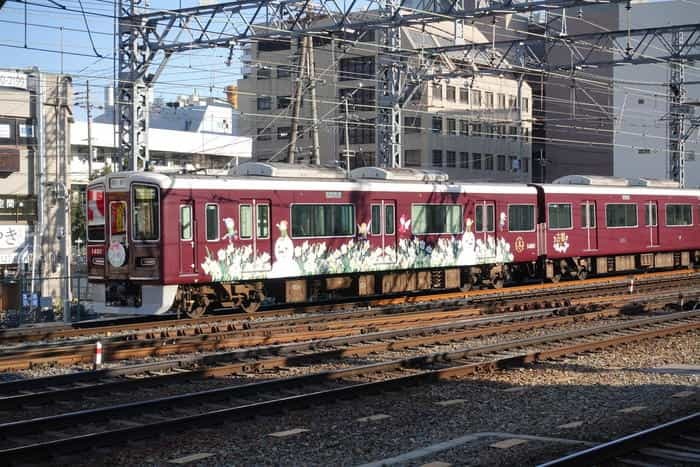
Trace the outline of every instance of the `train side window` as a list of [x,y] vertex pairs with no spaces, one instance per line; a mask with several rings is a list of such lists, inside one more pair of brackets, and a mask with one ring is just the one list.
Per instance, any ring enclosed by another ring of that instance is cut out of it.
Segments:
[[[494,232],[494,205],[481,205],[477,205],[475,211],[475,232]],[[484,211],[486,214],[486,224],[484,227]]]
[[192,209],[190,205],[180,205],[180,239],[184,241],[185,240],[192,240]]
[[692,215],[692,210],[691,205],[685,204],[666,204],[666,226],[689,226],[693,224]]
[[385,205],[385,235],[393,235],[395,232],[395,209],[394,205]]
[[215,241],[219,239],[219,206],[216,204],[205,204],[206,230],[206,237],[207,241]]
[[371,235],[381,235],[381,205],[373,204],[371,207]]
[[[583,229],[590,228],[596,228],[596,220],[595,203],[591,202],[587,202],[581,205],[581,224]],[[588,211],[588,217],[586,216]]]
[[462,229],[461,223],[462,215],[462,205],[442,205],[414,204],[412,207],[412,217],[411,226],[413,234],[453,234],[460,233]]
[[549,229],[568,229],[572,228],[572,221],[571,204],[548,204],[548,211]]
[[321,205],[303,204],[297,204],[291,206],[292,234],[292,238],[309,237],[330,237],[353,236],[355,233],[355,218],[354,205],[350,204],[325,204]]
[[644,208],[645,218],[645,226],[649,227],[653,226],[657,226],[658,222],[657,211],[657,205],[654,203],[647,203]]
[[606,207],[606,225],[608,228],[635,227],[637,226],[637,204],[608,204]]
[[269,237],[269,205],[265,204],[257,204],[257,238],[265,239]]
[[251,205],[247,204],[241,204],[239,207],[240,231],[240,239],[248,239],[252,238],[252,226],[253,222],[252,217],[252,209]]
[[515,204],[508,206],[508,230],[511,232],[522,232],[533,231],[535,230],[534,215],[534,205],[521,205]]

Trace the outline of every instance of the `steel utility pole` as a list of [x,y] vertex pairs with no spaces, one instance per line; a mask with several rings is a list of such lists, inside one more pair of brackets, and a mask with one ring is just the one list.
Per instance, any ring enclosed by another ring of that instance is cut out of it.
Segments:
[[[378,165],[384,167],[402,167],[402,115],[400,103],[400,98],[402,91],[402,65],[397,55],[400,49],[400,28],[394,23],[389,23],[383,31],[384,37],[383,46],[379,50],[377,58],[377,89],[376,94],[377,110],[377,119],[376,152]],[[383,7],[385,17],[394,19],[399,15],[399,7],[396,0],[385,0]]]
[[290,142],[288,150],[288,163],[294,163],[297,149],[298,131],[298,123],[301,111],[301,104],[304,92],[306,61],[307,56],[306,53],[308,37],[303,37],[297,40],[297,51],[299,55],[299,62],[293,106],[291,127]]
[[86,99],[87,121],[88,148],[88,181],[90,181],[92,177],[93,146],[92,141],[92,118],[91,111],[90,94],[90,90],[89,79],[86,82]]
[[[685,73],[683,59],[679,57],[671,60],[670,65],[669,94],[669,122],[668,126],[669,138],[669,171],[670,178],[679,182],[680,187],[685,187],[685,139],[686,113],[683,105],[686,96],[685,81]],[[683,32],[673,31],[671,35],[671,54],[678,54],[683,40]]]

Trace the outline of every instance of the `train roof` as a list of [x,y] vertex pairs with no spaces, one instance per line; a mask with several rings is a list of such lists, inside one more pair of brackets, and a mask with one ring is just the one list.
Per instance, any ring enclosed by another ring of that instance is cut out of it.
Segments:
[[418,192],[512,194],[536,194],[536,186],[540,186],[545,193],[558,194],[608,194],[613,195],[630,194],[660,196],[688,196],[700,198],[700,190],[649,186],[613,184],[592,184],[558,183],[538,185],[533,184],[460,182],[437,181],[433,171],[404,172],[402,177],[400,170],[374,168],[374,174],[370,174],[365,178],[360,178],[361,171],[351,173],[352,178],[339,178],[293,177],[283,171],[278,171],[276,175],[228,175],[168,174],[153,172],[118,172],[93,180],[90,184],[105,183],[108,191],[125,191],[128,187],[127,180],[155,184],[164,189],[209,189],[213,190],[250,189],[286,191],[351,191]]

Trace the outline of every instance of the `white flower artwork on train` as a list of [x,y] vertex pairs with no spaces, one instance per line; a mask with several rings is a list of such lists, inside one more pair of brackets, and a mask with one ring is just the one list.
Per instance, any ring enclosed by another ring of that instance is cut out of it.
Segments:
[[[366,230],[370,222],[362,223],[365,228],[358,229],[357,239],[351,239],[336,249],[329,249],[325,241],[313,242],[306,240],[295,242],[288,234],[288,221],[282,220],[276,226],[280,232],[273,249],[274,259],[266,252],[255,254],[252,245],[234,245],[235,232],[233,219],[226,217],[223,221],[227,230],[228,245],[214,253],[207,248],[202,270],[214,281],[230,281],[243,279],[289,277],[309,275],[334,274],[393,269],[407,269],[474,265],[479,264],[509,262],[514,258],[510,243],[503,238],[489,234],[473,233],[474,221],[467,217],[465,232],[460,235],[440,238],[435,242],[429,243],[416,237],[398,239],[395,246],[372,247],[366,236]],[[411,220],[401,215],[399,231],[408,234]],[[501,222],[506,214],[502,213]]]

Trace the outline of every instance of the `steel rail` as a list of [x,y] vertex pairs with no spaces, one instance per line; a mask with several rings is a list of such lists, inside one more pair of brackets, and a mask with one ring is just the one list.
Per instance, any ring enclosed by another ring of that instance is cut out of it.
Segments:
[[[321,343],[289,344],[273,348],[262,348],[241,352],[236,351],[187,361],[193,368],[189,369],[175,361],[168,369],[173,373],[163,374],[153,374],[137,379],[114,379],[125,374],[120,372],[75,374],[76,378],[67,378],[63,375],[36,380],[24,380],[0,384],[0,410],[20,409],[25,405],[45,404],[59,400],[79,400],[79,395],[92,394],[104,395],[111,392],[127,390],[131,388],[170,384],[181,381],[211,377],[220,377],[346,357],[356,357],[384,351],[393,351],[420,346],[441,344],[474,338],[542,328],[556,327],[576,322],[597,320],[619,315],[619,310],[612,309],[564,316],[554,316],[554,311],[541,311],[507,315],[397,331],[385,331],[344,338],[330,339]],[[126,375],[166,370],[162,363],[151,366],[140,365]],[[64,388],[56,387],[64,384],[74,384]],[[30,388],[37,392],[27,393]],[[93,384],[85,385],[91,379]]]
[[[0,424],[0,458],[15,460],[48,456],[105,445],[128,439],[151,436],[169,431],[259,415],[263,413],[276,413],[279,409],[310,405],[390,389],[400,389],[413,385],[472,375],[479,372],[522,365],[542,360],[664,336],[700,330],[700,312],[680,312],[669,316],[639,319],[623,324],[603,326],[583,331],[572,331],[545,337],[524,339],[472,349],[441,353],[295,377],[253,383],[95,409],[90,409],[53,416]],[[92,428],[88,434],[79,431],[86,423]],[[43,434],[59,439],[35,440]],[[100,431],[94,425],[100,423],[108,425]],[[372,380],[372,375],[378,375],[380,380]]]
[[[339,316],[343,314],[351,315],[361,313],[382,313],[382,308],[399,305],[419,307],[428,307],[438,300],[467,300],[473,304],[495,303],[499,301],[525,299],[530,300],[535,297],[558,297],[570,292],[581,293],[627,287],[630,278],[614,277],[594,278],[579,282],[563,282],[556,284],[527,285],[495,290],[491,289],[465,292],[444,292],[428,295],[408,295],[386,298],[374,298],[364,301],[349,301],[336,303],[308,304],[262,311],[252,315],[238,314],[214,315],[190,319],[165,319],[156,316],[152,321],[143,322],[143,317],[136,317],[140,322],[133,323],[109,324],[101,327],[96,320],[86,325],[77,323],[72,327],[56,326],[33,328],[0,330],[0,347],[12,343],[101,335],[108,336],[113,333],[129,331],[141,332],[142,335],[155,334],[168,328],[208,326],[217,327],[249,327],[264,326],[267,318],[288,317],[280,321],[312,322],[323,320],[324,315],[330,313]],[[636,275],[635,282],[638,287],[684,280],[700,279],[700,273],[672,271],[657,273]],[[291,318],[287,316],[301,313],[305,314],[324,313],[320,316],[316,315]],[[375,310],[357,310],[357,307],[375,307]]]
[[[336,323],[328,323],[318,326],[308,326],[268,328],[257,330],[230,330],[213,333],[197,333],[192,336],[164,336],[148,340],[120,340],[113,342],[106,342],[103,351],[105,361],[192,352],[215,351],[250,346],[276,344],[337,337],[368,333],[382,328],[386,330],[403,328],[412,323],[449,321],[456,318],[479,314],[479,310],[474,308],[460,308],[456,310],[391,314],[378,317],[351,319]],[[40,363],[69,364],[90,362],[94,357],[94,346],[93,342],[83,343],[68,342],[67,343],[0,350],[0,370],[21,369]],[[670,299],[678,293],[675,288],[672,293],[662,293],[652,297],[636,296],[637,300],[660,301]],[[683,291],[685,298],[697,299],[700,291],[693,289]],[[625,303],[629,301],[629,296],[621,296],[616,301]],[[587,306],[597,306],[593,303],[587,302]]]
[[[664,442],[679,435],[693,434],[697,441],[697,436],[700,431],[700,412],[696,412],[690,415],[629,435],[541,464],[539,467],[572,466],[570,467],[596,465],[606,461],[610,461],[623,456],[628,456],[643,448],[650,449],[654,443]],[[678,454],[676,460],[680,462],[696,463],[700,462],[700,455],[695,448],[690,455],[685,455],[686,459],[681,459],[682,454]],[[672,452],[666,451],[666,455],[673,456]]]

